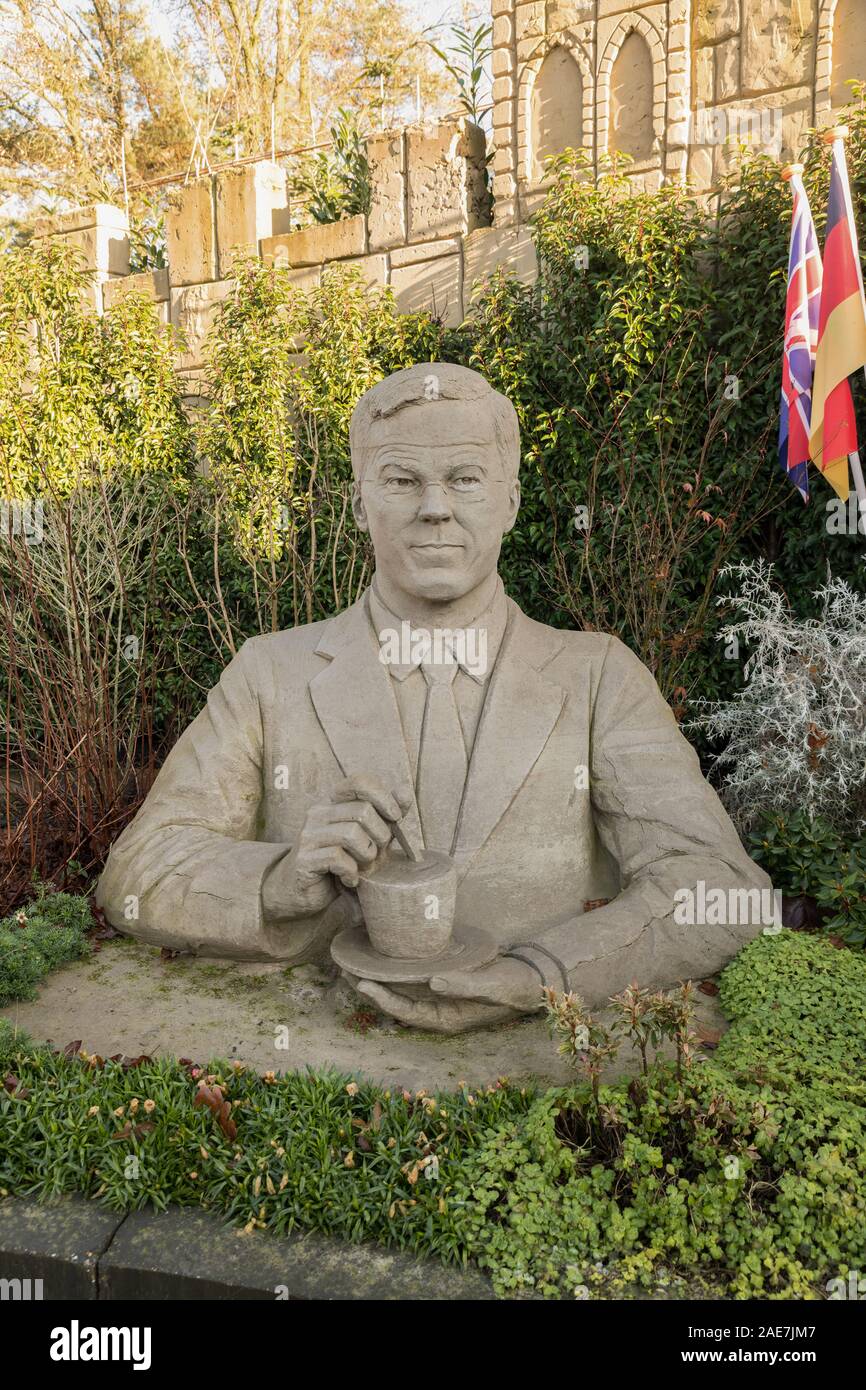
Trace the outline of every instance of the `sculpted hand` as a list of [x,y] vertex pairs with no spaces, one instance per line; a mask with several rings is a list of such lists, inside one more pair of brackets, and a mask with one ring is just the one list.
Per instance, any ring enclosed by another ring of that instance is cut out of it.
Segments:
[[407,789],[386,790],[374,776],[350,778],[338,785],[329,802],[315,805],[308,812],[297,842],[290,853],[272,869],[263,884],[262,898],[265,915],[272,920],[309,915],[323,910],[338,894],[337,880],[348,888],[357,887],[360,869],[372,864],[392,837],[391,822],[400,819],[411,804],[411,796]]
[[358,992],[401,1023],[431,1031],[453,1033],[500,1022],[540,1008],[542,1000],[542,986],[537,974],[523,962],[501,956],[489,965],[473,972],[454,971],[433,977],[430,982],[431,998],[410,999],[377,982],[360,979],[355,986]]

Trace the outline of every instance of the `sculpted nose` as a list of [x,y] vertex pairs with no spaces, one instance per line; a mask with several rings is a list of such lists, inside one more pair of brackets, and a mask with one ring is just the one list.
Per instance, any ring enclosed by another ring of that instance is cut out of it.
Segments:
[[450,501],[444,484],[431,482],[424,489],[418,516],[425,521],[439,521],[448,519],[451,515]]

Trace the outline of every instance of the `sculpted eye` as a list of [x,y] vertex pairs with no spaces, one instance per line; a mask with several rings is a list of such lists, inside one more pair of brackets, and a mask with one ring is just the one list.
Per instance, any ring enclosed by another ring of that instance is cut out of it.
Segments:
[[415,479],[405,476],[392,476],[386,480],[386,485],[389,490],[396,491],[398,490],[407,491],[415,486]]
[[469,474],[458,475],[452,479],[452,485],[462,488],[470,488],[479,485],[481,481],[479,475]]

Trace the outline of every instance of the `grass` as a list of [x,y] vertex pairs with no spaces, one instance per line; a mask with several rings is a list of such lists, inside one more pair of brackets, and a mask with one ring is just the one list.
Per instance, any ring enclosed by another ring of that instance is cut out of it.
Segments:
[[87,899],[63,893],[54,893],[41,889],[35,899],[23,908],[0,921],[0,1005],[36,997],[38,983],[51,971],[61,965],[90,954],[91,946],[88,937],[95,925]]

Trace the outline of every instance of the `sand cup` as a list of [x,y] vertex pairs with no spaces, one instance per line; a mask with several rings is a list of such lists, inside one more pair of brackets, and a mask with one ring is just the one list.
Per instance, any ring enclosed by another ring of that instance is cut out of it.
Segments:
[[380,954],[399,959],[419,959],[434,958],[445,951],[451,940],[455,915],[457,874],[455,863],[448,855],[428,851],[417,864],[393,853],[368,876],[361,875],[357,891],[371,944]]

